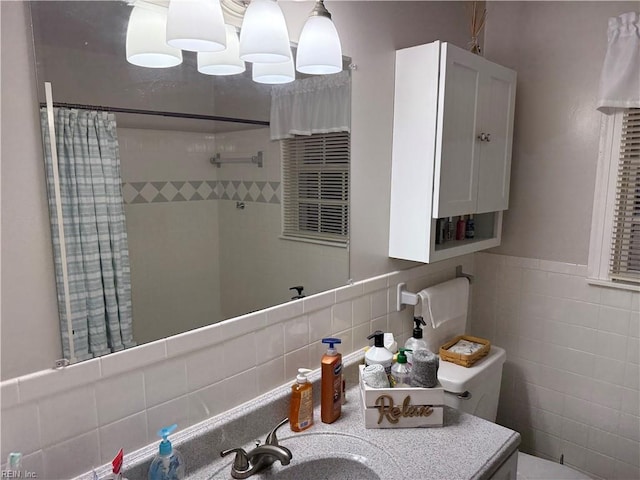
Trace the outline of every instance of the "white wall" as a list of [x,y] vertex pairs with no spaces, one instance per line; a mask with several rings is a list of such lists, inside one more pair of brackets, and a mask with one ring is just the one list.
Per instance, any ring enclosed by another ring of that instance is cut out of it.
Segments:
[[606,50],[608,17],[638,9],[638,2],[494,2],[489,5],[485,41],[485,56],[518,72],[511,184],[510,208],[504,215],[502,245],[494,251],[504,254],[582,264],[587,263],[601,114],[595,110],[600,73]]
[[34,62],[32,48],[27,40],[30,35],[28,9],[23,2],[4,2],[0,4],[2,47],[1,63],[1,155],[2,159],[1,190],[2,303],[1,308],[1,378],[5,379],[51,367],[54,361],[62,356],[47,204],[43,157],[33,68]]

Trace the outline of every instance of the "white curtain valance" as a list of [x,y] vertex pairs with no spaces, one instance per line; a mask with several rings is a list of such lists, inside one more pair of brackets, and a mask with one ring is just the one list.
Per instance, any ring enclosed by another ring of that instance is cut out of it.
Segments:
[[603,113],[610,114],[620,108],[640,108],[640,40],[639,17],[638,12],[629,12],[616,17],[610,17],[608,27],[608,47],[601,75],[598,108]]
[[325,75],[299,80],[288,84],[273,86],[272,91],[272,97],[270,123],[271,139],[276,140],[293,137],[295,135],[310,135],[316,133],[326,133],[346,131],[350,132],[351,94],[350,71],[344,71],[333,75]]

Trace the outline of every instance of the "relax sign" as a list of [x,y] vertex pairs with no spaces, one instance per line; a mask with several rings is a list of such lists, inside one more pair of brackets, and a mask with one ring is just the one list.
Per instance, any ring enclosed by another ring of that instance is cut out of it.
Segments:
[[362,379],[362,371],[365,365],[360,365],[361,380],[360,385],[363,414],[366,428],[404,428],[427,427],[438,427],[443,426],[444,408],[444,389],[440,386],[433,388],[419,388],[415,387],[399,388],[371,388]]
[[389,395],[380,395],[376,401],[376,407],[379,412],[378,424],[381,424],[385,418],[386,418],[389,423],[396,424],[403,418],[415,417],[429,417],[434,411],[432,406],[426,405],[415,406],[410,404],[411,398],[410,396],[406,396],[401,406],[394,405],[393,398]]
[[391,395],[383,394],[378,396],[375,402],[375,406],[364,408],[365,428],[406,428],[429,427],[439,427],[443,425],[443,407],[430,405],[413,405],[411,402],[411,396],[407,395],[400,403],[396,403]]

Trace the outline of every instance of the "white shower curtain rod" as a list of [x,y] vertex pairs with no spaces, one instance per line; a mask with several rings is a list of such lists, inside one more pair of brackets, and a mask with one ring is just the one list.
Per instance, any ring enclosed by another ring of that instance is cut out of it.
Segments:
[[[217,116],[177,112],[157,111],[152,110],[136,109],[95,105],[77,104],[54,102],[53,107],[93,110],[98,110],[115,113],[121,113],[147,115],[191,119],[240,123],[256,125],[269,126],[270,122],[266,121]],[[40,103],[40,107],[45,107],[47,103]]]

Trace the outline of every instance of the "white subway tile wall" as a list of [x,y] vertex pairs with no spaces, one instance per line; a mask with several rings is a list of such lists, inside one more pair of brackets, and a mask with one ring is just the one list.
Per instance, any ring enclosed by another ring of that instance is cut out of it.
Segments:
[[348,353],[370,344],[364,337],[377,329],[394,332],[401,345],[412,332],[412,309],[396,312],[396,283],[405,282],[411,292],[450,279],[457,264],[474,273],[470,333],[488,338],[508,351],[497,421],[522,433],[523,450],[557,460],[563,453],[566,463],[593,476],[610,479],[640,478],[640,365],[640,294],[587,285],[583,266],[482,253],[383,276],[264,311],[63,369],[39,372],[2,383],[2,458],[16,449],[25,455],[25,468],[41,473],[41,478],[69,478],[110,460],[119,444],[130,451],[155,441],[158,428],[176,421],[182,429],[220,413],[284,383],[291,382],[300,366],[316,368],[325,347],[319,339],[330,335],[342,338],[341,352]]
[[[22,451],[25,468],[51,480],[71,478],[109,461],[121,446],[128,452],[157,441],[156,433],[161,427],[174,423],[183,429],[227,410],[285,383],[293,383],[299,367],[319,368],[320,359],[327,347],[320,342],[324,336],[337,336],[343,340],[338,350],[345,355],[372,343],[365,336],[378,329],[394,332],[400,345],[412,334],[412,308],[396,312],[395,298],[397,282],[404,282],[415,291],[454,277],[455,266],[463,265],[464,270],[473,273],[475,256],[469,256],[381,276],[221,323],[190,331],[179,335],[59,370],[47,370],[1,383],[1,458],[5,459],[10,451]],[[631,405],[635,399],[621,391],[619,401]]]
[[497,422],[522,433],[521,450],[557,461],[563,454],[565,463],[596,477],[610,479],[640,479],[640,408],[639,395],[640,293],[591,285],[586,282],[586,266],[484,253],[475,254],[476,281],[473,291],[470,333],[489,338],[507,351]]

